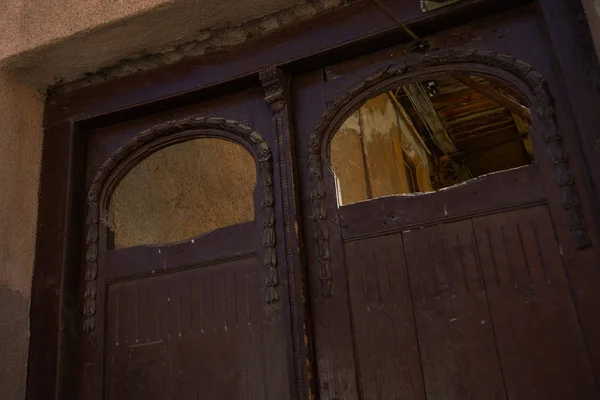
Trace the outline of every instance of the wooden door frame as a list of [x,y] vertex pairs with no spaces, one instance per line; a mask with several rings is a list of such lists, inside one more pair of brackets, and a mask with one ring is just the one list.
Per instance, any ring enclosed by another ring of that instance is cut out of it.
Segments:
[[[45,108],[43,152],[40,187],[36,250],[30,312],[31,324],[27,388],[27,399],[50,399],[73,398],[74,385],[69,384],[69,376],[76,376],[76,344],[80,334],[80,282],[83,228],[85,145],[85,134],[87,130],[236,91],[262,83],[268,95],[272,75],[259,73],[272,65],[278,68],[275,93],[281,93],[285,105],[290,103],[284,85],[291,75],[405,42],[410,39],[368,0],[364,0],[296,27],[283,30],[235,52],[213,55],[115,80],[61,95],[49,93]],[[575,128],[593,204],[597,204],[600,185],[600,143],[595,130],[600,118],[595,113],[600,107],[600,72],[589,29],[581,21],[584,13],[580,3],[567,0],[536,0],[535,4],[556,57],[555,65],[559,78],[569,76],[569,85],[562,84],[563,94],[569,102],[570,124]],[[528,0],[468,0],[432,13],[422,14],[417,0],[388,0],[387,5],[396,15],[420,35],[425,35],[532,2]],[[292,118],[274,102],[270,104],[274,113],[274,123],[289,131]],[[301,238],[293,232],[289,238],[296,249],[289,260],[300,271]],[[296,195],[292,184],[286,193],[290,216],[296,212]],[[301,341],[302,356],[311,354],[310,342]],[[295,277],[299,293],[303,291],[303,278],[299,271]],[[299,396],[306,399],[311,382],[309,375],[304,381],[305,391]],[[306,321],[307,308],[299,307],[301,321]],[[293,179],[293,172],[289,170],[285,179]],[[284,148],[292,149],[293,143],[284,143]]]

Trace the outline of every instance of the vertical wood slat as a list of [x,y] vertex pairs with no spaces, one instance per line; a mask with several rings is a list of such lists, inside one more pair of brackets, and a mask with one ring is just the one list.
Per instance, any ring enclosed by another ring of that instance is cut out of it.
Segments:
[[360,378],[361,398],[368,399],[425,399],[420,357],[405,263],[401,234],[382,237],[347,243],[346,248],[349,289],[349,295],[352,300],[353,334],[356,350],[356,367]]
[[547,206],[536,206],[406,232],[350,241],[345,244],[353,321],[353,331],[363,398],[394,398],[399,393],[409,398],[488,399],[526,398],[533,399],[598,398],[594,377],[579,325]]
[[427,398],[462,399],[505,399],[506,395],[491,322],[490,314],[472,239],[471,222],[467,220],[404,233],[405,252],[414,310]]
[[[124,395],[147,399],[182,398],[233,399],[286,398],[289,391],[287,370],[280,367],[287,364],[288,351],[285,332],[281,328],[281,311],[264,302],[264,289],[256,260],[249,258],[214,265],[110,284],[108,293],[107,338],[106,358],[107,366],[107,398],[120,398]],[[156,297],[157,301],[138,302],[139,293],[151,293],[143,298]],[[190,317],[197,321],[203,320],[203,329],[189,324]],[[239,322],[235,321],[236,310],[242,310],[244,315]],[[202,292],[190,297],[189,287],[196,288]],[[153,313],[158,317],[151,324],[137,324],[151,319]],[[236,296],[229,296],[236,285],[241,287]],[[145,326],[150,326],[150,332],[146,332]]]
[[[473,220],[473,229],[477,241],[482,267],[486,272],[488,290],[487,295],[496,335],[496,340],[505,378],[507,391],[510,398],[525,396],[531,399],[595,398],[599,397],[584,341],[580,329],[551,219],[546,207],[533,208],[481,217]],[[501,282],[488,278],[493,275],[490,268],[496,268]]]

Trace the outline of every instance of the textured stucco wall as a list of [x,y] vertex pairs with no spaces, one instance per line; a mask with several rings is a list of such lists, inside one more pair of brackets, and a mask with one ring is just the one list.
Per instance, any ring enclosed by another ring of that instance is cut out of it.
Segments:
[[12,77],[0,70],[0,249],[0,360],[0,399],[19,399],[24,397],[27,363],[29,328],[29,303],[32,271],[34,256],[38,185],[42,132],[42,113],[43,97],[36,91],[18,82]]
[[175,62],[181,59],[182,47],[187,56],[197,57],[207,52],[241,44],[276,29],[307,19],[325,11],[345,4],[350,0],[161,0],[145,0],[108,2],[104,0],[22,1],[0,0],[0,7],[8,10],[5,25],[0,15],[0,38],[9,38],[0,42],[0,65],[9,68],[31,84],[41,88],[89,77],[90,73],[102,70],[101,76],[114,75],[115,67],[127,62],[127,68],[116,68],[117,77]]
[[0,73],[0,188],[0,239],[0,285],[8,286],[25,294],[30,290],[30,277],[32,269],[34,238],[36,223],[39,165],[41,156],[43,96],[25,85],[17,82],[14,78],[5,73]]
[[139,245],[172,243],[187,240],[218,228],[254,220],[254,191],[256,183],[256,167],[253,156],[240,144],[218,139],[197,139],[169,146],[151,155],[131,170],[118,185],[111,198],[109,207],[110,219],[114,232],[115,248],[121,248]]
[[234,25],[269,14],[283,8],[292,6],[302,0],[246,0],[242,1],[226,0],[119,0],[115,1],[97,0],[20,0],[0,0],[0,10],[7,10],[7,14],[0,17],[0,65],[4,64],[28,81],[40,87],[62,80],[72,80],[84,74],[115,63],[122,59],[135,57],[144,52],[154,53],[162,50],[170,43],[177,44],[193,39],[201,30]]

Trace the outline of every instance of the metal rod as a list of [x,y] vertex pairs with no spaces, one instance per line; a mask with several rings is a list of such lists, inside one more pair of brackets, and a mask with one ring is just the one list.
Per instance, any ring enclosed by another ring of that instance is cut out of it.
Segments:
[[407,25],[402,22],[394,15],[390,9],[385,6],[378,0],[371,0],[372,3],[376,5],[379,9],[405,31],[409,36],[416,41],[422,40],[410,29],[409,29]]

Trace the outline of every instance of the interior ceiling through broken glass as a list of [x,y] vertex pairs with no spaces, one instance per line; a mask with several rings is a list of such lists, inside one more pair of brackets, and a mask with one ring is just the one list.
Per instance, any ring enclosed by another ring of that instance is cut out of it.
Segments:
[[417,81],[390,90],[368,100],[347,119],[331,141],[330,156],[338,187],[338,203],[342,205],[384,196],[432,191],[453,186],[487,174],[524,166],[534,162],[533,148],[529,134],[531,115],[524,96],[520,92],[497,81],[467,74],[445,74],[429,80]]

